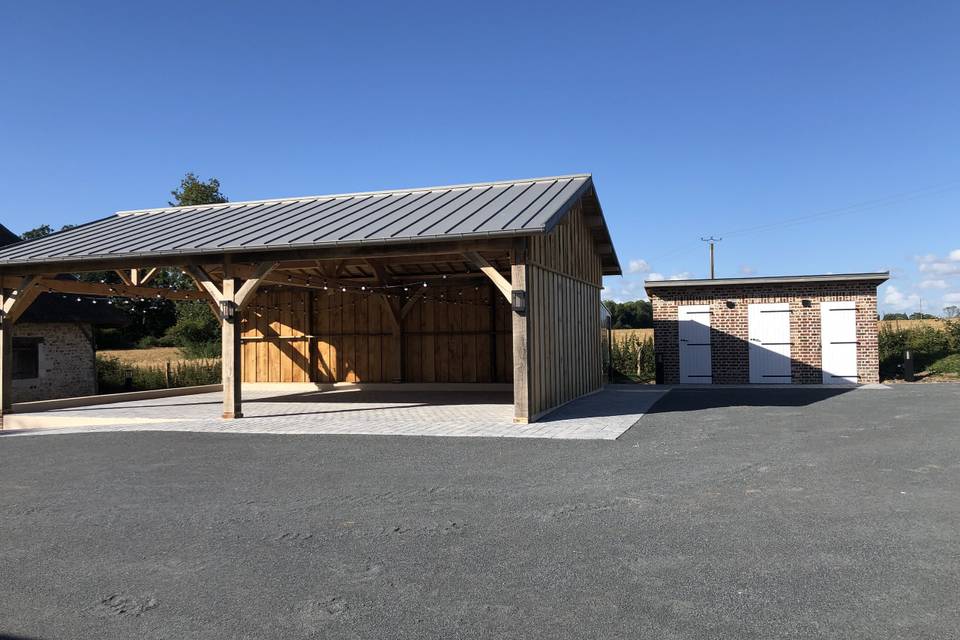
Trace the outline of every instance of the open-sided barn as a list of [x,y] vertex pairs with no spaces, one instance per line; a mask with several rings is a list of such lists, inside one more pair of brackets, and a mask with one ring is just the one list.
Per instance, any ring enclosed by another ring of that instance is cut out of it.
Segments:
[[[573,175],[527,180],[182,207],[126,211],[41,239],[0,249],[3,302],[3,408],[10,408],[9,362],[11,326],[41,291],[128,296],[154,295],[179,299],[205,298],[221,320],[225,419],[241,417],[241,382],[387,383],[458,384],[511,383],[516,422],[528,422],[601,386],[600,299],[602,276],[621,273],[591,176]],[[199,291],[169,291],[146,286],[157,268],[178,267],[193,277]],[[59,281],[55,274],[109,270],[123,273],[124,286]]]

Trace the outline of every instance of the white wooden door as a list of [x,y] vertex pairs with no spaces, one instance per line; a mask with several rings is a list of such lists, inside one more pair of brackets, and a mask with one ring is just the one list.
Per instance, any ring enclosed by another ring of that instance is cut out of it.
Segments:
[[791,369],[790,318],[789,303],[759,303],[748,305],[749,377],[751,383],[772,384],[788,384],[792,382]]
[[857,383],[859,380],[857,364],[856,306],[854,301],[843,301],[841,302],[821,302],[821,309],[822,379],[824,384],[844,384]]
[[710,319],[710,305],[689,305],[678,307],[678,320],[680,379],[680,383],[689,383],[708,384],[712,382]]

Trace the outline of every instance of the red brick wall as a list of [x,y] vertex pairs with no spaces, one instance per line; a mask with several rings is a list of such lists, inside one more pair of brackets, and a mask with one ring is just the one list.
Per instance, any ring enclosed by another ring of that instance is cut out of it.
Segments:
[[[678,305],[708,304],[711,308],[711,341],[713,380],[715,384],[749,384],[748,327],[748,305],[755,303],[789,303],[791,312],[791,336],[792,382],[803,384],[821,384],[820,301],[855,301],[857,310],[858,368],[861,383],[878,383],[878,363],[876,283],[867,281],[845,282],[735,285],[721,286],[658,288],[651,291],[656,353],[663,360],[665,383],[679,384],[679,357],[677,327]],[[805,299],[812,303],[809,307],[802,306]],[[732,308],[727,305],[728,300],[734,303]]]

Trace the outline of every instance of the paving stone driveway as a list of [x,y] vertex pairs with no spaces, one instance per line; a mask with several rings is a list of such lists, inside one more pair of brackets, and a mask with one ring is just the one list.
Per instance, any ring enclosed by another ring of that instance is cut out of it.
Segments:
[[667,391],[660,387],[611,387],[566,405],[538,422],[527,425],[512,424],[512,395],[508,392],[372,391],[347,390],[280,395],[275,391],[262,391],[245,394],[244,419],[225,421],[219,418],[220,394],[215,393],[119,403],[14,415],[8,419],[9,435],[47,434],[98,431],[174,431],[296,434],[335,434],[545,438],[564,439],[615,439],[632,426]]

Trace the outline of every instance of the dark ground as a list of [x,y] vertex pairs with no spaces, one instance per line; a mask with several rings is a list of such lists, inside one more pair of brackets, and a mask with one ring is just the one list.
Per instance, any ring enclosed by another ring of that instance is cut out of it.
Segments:
[[164,433],[89,434],[0,438],[0,635],[27,638],[770,638],[958,638],[960,630],[960,385],[899,385],[892,390],[837,392],[817,390],[675,390],[618,442]]

